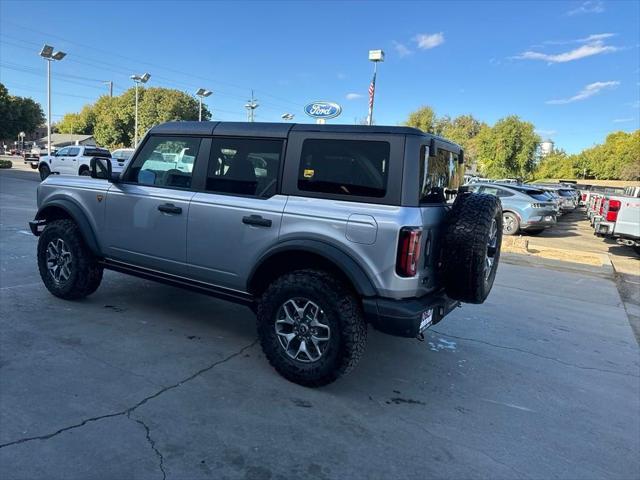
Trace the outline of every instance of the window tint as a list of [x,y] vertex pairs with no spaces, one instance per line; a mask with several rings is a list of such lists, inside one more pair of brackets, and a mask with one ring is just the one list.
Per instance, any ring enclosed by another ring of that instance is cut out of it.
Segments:
[[231,139],[213,138],[207,174],[206,191],[263,197],[269,197],[275,194],[277,190],[280,163],[283,144],[282,140],[243,139],[239,138]]
[[198,152],[201,140],[193,137],[164,137],[156,136],[150,138],[145,144],[142,150],[126,173],[125,182],[131,182],[146,185],[181,188],[190,188],[193,168]]
[[70,147],[66,147],[56,152],[56,156],[64,156],[68,154],[69,148]]
[[427,145],[422,145],[420,152],[420,203],[443,203],[451,200],[455,197],[455,193],[464,180],[464,165],[459,162],[459,155],[439,148],[435,152],[431,152]]
[[345,195],[373,197],[384,197],[386,193],[389,163],[390,147],[389,142],[324,139],[306,139],[303,144],[298,181],[298,189],[306,191]]
[[70,156],[77,156],[80,150],[78,147],[71,147],[73,148],[69,148],[67,155]]

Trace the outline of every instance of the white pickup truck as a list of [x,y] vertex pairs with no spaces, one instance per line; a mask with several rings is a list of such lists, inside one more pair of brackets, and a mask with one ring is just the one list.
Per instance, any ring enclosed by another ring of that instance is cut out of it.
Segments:
[[103,148],[92,146],[75,145],[62,148],[52,155],[48,155],[40,157],[38,168],[42,181],[51,174],[72,175],[79,175],[90,176],[90,160],[95,157],[110,158],[112,165],[112,171],[118,173],[123,169],[125,163],[124,159],[113,159],[109,150]]
[[602,216],[595,222],[595,233],[599,236],[617,239],[618,243],[633,247],[640,254],[640,198],[629,196],[610,196],[604,200],[604,205],[602,209]]

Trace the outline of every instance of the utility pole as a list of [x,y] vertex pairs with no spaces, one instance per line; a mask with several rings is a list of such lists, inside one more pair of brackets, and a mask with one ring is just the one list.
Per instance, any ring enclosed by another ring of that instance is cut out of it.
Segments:
[[112,98],[113,96],[113,81],[105,81],[101,83],[108,85],[109,89],[109,97]]
[[251,94],[251,98],[245,106],[247,110],[248,120],[248,122],[254,122],[254,113],[255,109],[259,107],[259,105],[254,97],[254,92],[252,89]]

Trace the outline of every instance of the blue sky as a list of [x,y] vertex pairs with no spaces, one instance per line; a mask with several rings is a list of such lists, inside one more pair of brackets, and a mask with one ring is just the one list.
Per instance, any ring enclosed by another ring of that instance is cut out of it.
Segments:
[[312,121],[303,114],[304,103],[314,100],[334,100],[343,106],[343,114],[333,123],[353,123],[367,115],[367,91],[373,67],[367,58],[368,49],[383,48],[387,56],[378,73],[375,116],[377,124],[400,124],[419,105],[430,104],[438,114],[456,115],[469,113],[489,123],[511,113],[535,124],[541,136],[553,138],[557,146],[573,153],[603,140],[609,132],[640,128],[640,1],[390,2],[177,2],[39,2],[0,0],[0,79],[12,94],[32,97],[46,107],[45,63],[37,54],[45,41],[69,54],[64,60],[53,65],[53,120],[59,120],[64,113],[76,111],[108,90],[100,81],[114,81],[116,95],[131,86],[130,74],[151,72],[149,85],[175,88],[192,93],[201,86],[215,91],[206,101],[217,120],[245,120],[244,104],[254,88],[260,105],[256,113],[256,121],[279,121],[281,113],[294,113],[298,122]]

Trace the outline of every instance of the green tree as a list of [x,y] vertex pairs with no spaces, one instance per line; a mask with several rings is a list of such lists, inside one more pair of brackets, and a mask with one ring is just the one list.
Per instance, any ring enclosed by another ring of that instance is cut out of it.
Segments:
[[482,129],[478,135],[478,158],[481,170],[486,175],[492,177],[508,177],[529,178],[535,168],[535,154],[541,139],[535,133],[533,124],[521,120],[518,116],[512,115],[499,120],[493,127]]
[[94,135],[96,116],[94,107],[91,105],[85,105],[79,113],[69,113],[65,114],[61,121],[56,125],[58,132],[62,133]]
[[577,156],[568,156],[565,151],[559,149],[553,151],[541,160],[535,171],[535,178],[540,179],[561,179],[566,178],[570,179],[575,177],[575,168],[574,163]]
[[435,134],[439,134],[438,130],[441,126],[433,109],[429,106],[422,106],[417,110],[410,113],[405,123],[406,126],[417,128],[427,133]]
[[10,95],[6,87],[0,82],[0,139],[16,138],[19,132],[23,131],[29,133],[35,131],[37,127],[44,123],[45,118],[41,107],[38,103],[29,98],[14,96]]

